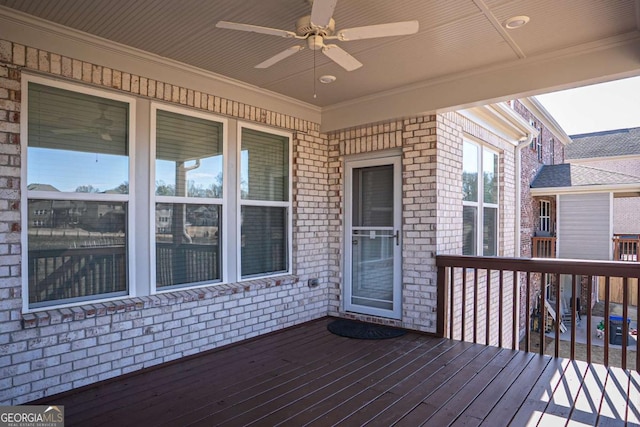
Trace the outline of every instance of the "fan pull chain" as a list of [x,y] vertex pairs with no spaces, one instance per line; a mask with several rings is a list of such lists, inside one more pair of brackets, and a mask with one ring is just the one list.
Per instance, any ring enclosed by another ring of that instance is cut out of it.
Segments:
[[314,48],[313,53],[313,92],[314,90],[313,98],[315,99],[317,98],[316,89],[316,51]]

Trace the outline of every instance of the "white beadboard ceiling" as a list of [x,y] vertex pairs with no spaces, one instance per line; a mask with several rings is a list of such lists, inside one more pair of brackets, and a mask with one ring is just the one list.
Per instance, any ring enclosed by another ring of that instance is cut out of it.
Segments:
[[[606,80],[640,72],[640,52],[634,51],[640,39],[640,0],[338,0],[334,15],[337,29],[417,19],[421,29],[413,35],[336,43],[364,64],[360,69],[348,73],[320,53],[316,53],[314,70],[314,52],[306,49],[266,69],[255,69],[254,65],[302,41],[216,28],[216,22],[224,20],[295,31],[295,20],[311,12],[308,0],[249,0],[0,0],[1,6],[215,73],[316,106],[328,112],[327,119],[335,121],[334,128],[350,123],[336,119],[346,106],[357,107],[375,120],[393,113],[366,113],[368,100],[383,99],[385,94],[407,94],[406,108],[399,108],[403,98],[386,99],[387,109],[398,107],[397,114],[450,107],[553,87],[565,87],[571,82]],[[566,77],[553,65],[585,54],[616,48],[628,63],[618,68],[611,66]],[[507,31],[501,24],[514,15],[528,15],[531,20],[527,26]],[[330,85],[316,84],[314,99],[314,78],[327,74],[337,76],[336,82]],[[495,81],[486,78],[473,85],[470,79],[488,71],[495,72]],[[440,97],[433,101],[418,101],[418,88],[431,87],[421,98]],[[464,88],[464,95],[439,84],[447,81],[451,88]],[[521,81],[511,84],[512,75]],[[545,76],[553,70],[556,76]]]

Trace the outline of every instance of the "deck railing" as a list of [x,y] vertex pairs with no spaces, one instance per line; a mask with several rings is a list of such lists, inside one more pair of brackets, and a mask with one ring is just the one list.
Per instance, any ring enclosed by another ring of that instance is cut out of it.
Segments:
[[[581,260],[481,257],[440,255],[436,257],[438,290],[438,317],[437,332],[443,337],[515,349],[520,348],[520,330],[524,330],[523,350],[530,351],[532,313],[536,307],[544,314],[539,317],[539,353],[545,355],[545,339],[548,329],[555,343],[553,355],[559,358],[561,326],[559,319],[551,322],[549,306],[556,313],[562,313],[560,286],[556,286],[551,297],[555,302],[550,305],[544,292],[538,292],[536,297],[531,297],[534,289],[545,289],[541,282],[550,277],[555,278],[555,283],[561,283],[561,277],[572,289],[569,307],[578,307],[576,299],[584,276],[588,295],[594,295],[598,277],[604,278],[605,296],[604,304],[603,363],[609,366],[611,353],[610,336],[612,330],[620,341],[620,361],[615,364],[625,369],[630,366],[640,372],[640,356],[637,337],[634,344],[630,336],[630,323],[621,320],[619,330],[611,317],[610,306],[611,278],[620,277],[623,285],[622,312],[621,319],[628,319],[632,311],[638,309],[629,305],[629,284],[633,283],[639,288],[640,267],[635,262],[605,262]],[[591,363],[593,347],[597,325],[593,322],[591,304],[584,303],[582,307],[586,324],[586,361]],[[570,358],[576,360],[576,329],[578,312],[570,310],[569,334]],[[526,295],[522,316],[518,312],[519,297],[518,286],[522,289],[521,294]]]
[[619,261],[640,261],[639,255],[640,239],[640,235],[614,234],[613,243],[614,260]]
[[536,236],[532,238],[532,258],[556,258],[556,237],[542,237]]

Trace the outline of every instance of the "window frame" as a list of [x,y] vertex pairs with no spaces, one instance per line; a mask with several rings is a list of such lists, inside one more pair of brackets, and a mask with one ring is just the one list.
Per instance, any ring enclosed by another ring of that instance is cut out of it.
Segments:
[[[127,297],[137,297],[137,290],[135,284],[136,271],[135,256],[135,233],[136,191],[135,169],[136,161],[136,138],[135,130],[137,102],[135,97],[112,92],[104,89],[23,73],[21,88],[22,93],[21,100],[22,119],[20,124],[21,142],[20,146],[21,164],[21,221],[22,225],[21,236],[22,252],[21,256],[22,308],[22,313],[30,313],[45,309],[71,307],[86,303],[96,303],[117,300]],[[38,191],[28,190],[27,173],[29,168],[28,157],[29,137],[28,133],[29,121],[28,113],[29,109],[29,83],[33,83],[97,97],[127,103],[129,107],[128,116],[128,176],[129,190],[128,194],[92,193]],[[30,226],[28,219],[28,200],[60,200],[110,202],[125,203],[127,207],[126,234],[126,291],[108,296],[100,296],[105,294],[101,294],[74,298],[60,303],[55,300],[42,303],[30,304],[29,299],[28,251],[28,233]]]
[[[500,181],[501,177],[500,170],[500,152],[496,149],[470,139],[466,137],[463,140],[463,148],[462,153],[464,160],[464,147],[465,143],[475,146],[477,149],[478,157],[477,168],[478,172],[477,187],[477,201],[466,201],[463,197],[462,206],[476,207],[475,239],[476,245],[474,254],[464,254],[462,255],[483,256],[495,256],[493,255],[484,255],[484,208],[495,209],[497,225],[495,234],[496,248],[496,257],[500,252],[500,242],[499,238],[500,234]],[[496,184],[497,188],[496,203],[485,202],[484,193],[484,156],[486,152],[497,156],[496,172]],[[464,224],[464,216],[463,218],[463,226]]]
[[[227,233],[228,225],[228,194],[229,190],[228,169],[229,160],[228,155],[228,119],[216,115],[176,106],[151,101],[150,109],[149,140],[149,236],[150,240],[149,273],[150,295],[159,294],[178,290],[191,289],[227,283],[228,273],[227,255],[228,241]],[[155,195],[157,142],[157,114],[159,110],[201,119],[219,123],[222,125],[222,171],[223,175],[222,198],[211,198],[184,196],[159,196]],[[196,204],[219,205],[222,217],[220,249],[220,262],[221,276],[219,281],[210,281],[171,285],[161,288],[157,288],[156,249],[156,203],[181,204]]]
[[[236,169],[236,211],[235,215],[237,223],[236,226],[236,271],[237,281],[240,282],[292,274],[293,268],[293,256],[292,252],[293,242],[293,205],[292,201],[293,195],[293,134],[290,132],[246,122],[238,121],[237,128],[236,164],[238,165]],[[249,129],[284,137],[288,139],[288,172],[289,176],[288,181],[288,194],[287,201],[267,201],[261,200],[243,199],[241,194],[242,150],[242,129]],[[243,206],[272,207],[281,207],[285,209],[287,229],[286,236],[287,240],[286,249],[286,259],[287,267],[286,271],[282,271],[265,274],[259,274],[242,277],[242,221],[241,214]]]
[[[551,232],[551,202],[547,200],[540,200],[540,204],[539,207],[540,211],[539,218],[540,231],[547,232]],[[546,223],[546,228],[542,225]]]

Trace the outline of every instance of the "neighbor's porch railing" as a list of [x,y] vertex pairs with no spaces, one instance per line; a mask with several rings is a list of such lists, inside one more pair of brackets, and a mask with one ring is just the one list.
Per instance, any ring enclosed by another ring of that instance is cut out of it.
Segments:
[[534,236],[532,239],[532,258],[556,258],[556,237],[545,237]]
[[638,250],[640,246],[640,235],[622,234],[614,234],[613,243],[614,260],[621,261],[640,261]]
[[[604,365],[610,365],[610,304],[611,277],[622,277],[622,319],[629,318],[629,283],[634,282],[640,289],[640,269],[635,262],[605,262],[581,260],[483,257],[438,255],[436,259],[438,291],[438,316],[437,333],[444,337],[515,349],[519,348],[520,325],[517,307],[519,303],[517,288],[523,275],[522,293],[527,296],[524,305],[524,351],[530,351],[532,309],[536,307],[546,307],[545,292],[540,292],[536,298],[531,297],[533,286],[538,284],[540,289],[545,289],[541,282],[548,275],[555,277],[556,283],[560,283],[561,275],[566,275],[573,291],[570,307],[576,307],[577,288],[585,275],[587,279],[587,295],[593,295],[597,277],[603,277],[605,290],[604,311]],[[630,356],[635,362],[635,370],[640,371],[640,355],[637,338],[634,348],[630,348],[629,323],[621,321],[621,367],[627,370],[628,362],[627,348],[636,352]],[[586,311],[586,361],[590,363],[596,326],[592,320],[592,304],[583,304]],[[577,312],[571,309],[570,340],[570,359],[576,359],[576,328]],[[543,308],[539,326],[540,354],[545,354],[545,339],[548,321],[547,310]],[[555,320],[552,330],[555,341],[554,356],[559,358],[560,344],[560,322]],[[560,286],[555,286],[555,303],[551,305],[555,313],[561,313]]]

